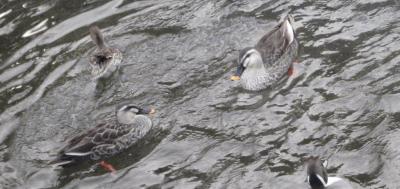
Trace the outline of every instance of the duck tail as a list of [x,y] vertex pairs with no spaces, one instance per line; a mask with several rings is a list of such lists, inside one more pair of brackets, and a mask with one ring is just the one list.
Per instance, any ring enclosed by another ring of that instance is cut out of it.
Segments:
[[53,167],[63,167],[74,164],[76,162],[72,159],[66,158],[62,156],[60,156],[55,159],[48,162],[48,165],[51,165]]
[[96,44],[98,48],[103,49],[106,47],[105,44],[104,39],[102,33],[101,33],[99,28],[96,26],[91,26],[90,29],[89,28],[91,38],[95,44]]
[[72,160],[68,161],[63,161],[51,163],[48,164],[51,165],[53,167],[65,167],[73,164],[75,162]]
[[63,167],[72,165],[76,163],[78,161],[87,159],[88,157],[87,158],[88,153],[76,153],[70,152],[72,153],[61,153],[53,160],[48,163],[48,164],[53,166],[55,167],[59,166]]
[[293,17],[289,14],[286,15],[281,23],[281,30],[283,34],[283,36],[287,39],[288,43],[289,44],[290,44],[294,41],[295,37],[295,34],[294,29],[292,23],[293,25]]

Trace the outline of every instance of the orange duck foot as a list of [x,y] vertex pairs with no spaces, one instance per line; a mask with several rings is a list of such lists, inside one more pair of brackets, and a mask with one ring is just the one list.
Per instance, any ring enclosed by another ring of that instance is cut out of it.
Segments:
[[292,76],[294,72],[294,68],[292,67],[293,66],[289,67],[288,71],[288,75],[291,76]]
[[116,171],[112,164],[110,164],[103,160],[103,161],[100,162],[100,166],[106,170],[107,171],[112,172],[110,173],[115,173]]

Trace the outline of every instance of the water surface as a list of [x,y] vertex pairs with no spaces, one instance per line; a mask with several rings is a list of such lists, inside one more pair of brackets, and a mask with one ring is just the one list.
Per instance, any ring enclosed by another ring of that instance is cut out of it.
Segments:
[[[257,188],[279,189],[290,188],[307,188],[303,160],[310,155],[329,157],[329,173],[348,179],[355,188],[398,188],[400,171],[399,87],[400,35],[400,4],[397,0],[319,1],[203,0],[126,1],[122,0],[56,0],[50,1],[2,0],[0,7],[0,188],[185,188],[210,188],[214,189]],[[117,105],[126,102],[155,107],[159,112],[152,118],[157,128],[151,137],[117,157],[109,159],[118,170],[114,176],[92,163],[60,171],[46,165],[68,137],[91,127],[105,117],[111,116]],[[301,45],[299,63],[295,65],[294,75],[282,81],[274,88],[258,92],[249,92],[241,89],[237,82],[228,81],[235,68],[234,62],[241,48],[252,45],[274,26],[287,9],[294,15],[296,32]],[[88,56],[95,48],[88,35],[88,27],[93,24],[100,26],[110,45],[117,47],[124,53],[124,66],[109,80],[97,83],[90,79]]]

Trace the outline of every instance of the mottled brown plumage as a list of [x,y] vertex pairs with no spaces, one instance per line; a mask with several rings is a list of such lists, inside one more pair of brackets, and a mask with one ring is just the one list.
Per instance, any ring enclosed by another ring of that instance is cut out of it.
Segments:
[[103,36],[100,31],[100,29],[96,26],[91,26],[89,30],[90,32],[90,36],[93,41],[96,45],[96,49],[90,57],[89,62],[92,68],[92,76],[96,79],[102,77],[106,77],[116,70],[118,66],[122,61],[122,53],[116,48],[108,47],[105,42]]
[[60,165],[64,165],[78,162],[83,159],[91,159],[96,160],[103,157],[109,157],[119,153],[133,145],[150,131],[152,127],[152,123],[150,119],[143,114],[150,114],[154,113],[154,110],[141,108],[133,105],[125,105],[117,111],[116,115],[113,118],[105,120],[93,128],[89,129],[81,134],[75,136],[67,141],[66,145],[61,149],[57,158],[51,163],[56,163]]

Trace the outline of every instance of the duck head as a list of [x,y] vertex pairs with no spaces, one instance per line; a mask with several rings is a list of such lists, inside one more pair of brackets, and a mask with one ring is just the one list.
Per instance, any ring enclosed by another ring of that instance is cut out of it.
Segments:
[[323,163],[319,157],[310,157],[307,161],[307,180],[312,189],[323,189],[326,187],[328,180],[327,172],[325,166],[326,166],[326,162]]
[[230,79],[234,81],[240,80],[241,84],[245,89],[254,91],[263,89],[267,79],[268,75],[264,66],[264,64],[260,53],[257,49],[253,48],[246,48],[241,51],[239,55],[237,71]]
[[155,109],[151,108],[142,108],[135,105],[129,104],[130,105],[125,105],[118,109],[117,112],[117,118],[119,123],[126,124],[132,124],[138,115],[150,115],[155,113]]
[[231,80],[240,80],[244,74],[244,76],[249,75],[245,73],[247,73],[257,72],[257,70],[264,68],[262,58],[260,53],[254,48],[248,47],[242,50],[241,50],[239,54],[238,65],[236,73],[231,77]]

